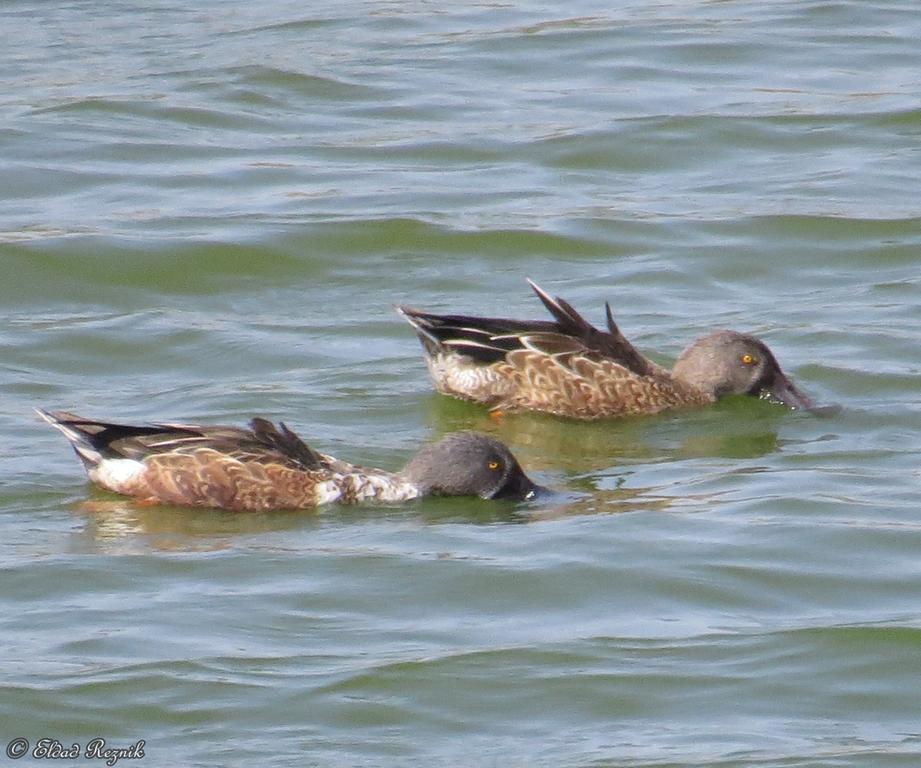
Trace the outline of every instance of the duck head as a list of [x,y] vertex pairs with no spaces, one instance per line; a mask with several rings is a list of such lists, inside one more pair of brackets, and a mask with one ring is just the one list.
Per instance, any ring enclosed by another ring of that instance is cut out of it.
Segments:
[[672,371],[674,378],[701,389],[715,399],[732,394],[750,395],[778,402],[794,409],[813,409],[813,401],[798,390],[782,370],[770,349],[755,337],[731,331],[718,331],[696,340],[681,354]]
[[439,441],[421,449],[408,463],[400,474],[418,487],[423,494],[458,496],[479,496],[484,499],[507,498],[522,500],[532,499],[543,489],[528,478],[511,452],[503,443],[485,434],[469,431],[451,433]]

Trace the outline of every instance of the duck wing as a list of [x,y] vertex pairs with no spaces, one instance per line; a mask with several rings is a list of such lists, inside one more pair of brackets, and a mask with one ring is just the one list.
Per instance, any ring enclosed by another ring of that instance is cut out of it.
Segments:
[[46,411],[37,409],[40,416],[61,431],[72,443],[79,457],[89,466],[97,465],[103,458],[122,458],[140,461],[155,456],[188,454],[200,448],[207,448],[219,454],[245,462],[282,465],[292,469],[311,470],[328,468],[335,460],[311,448],[282,422],[277,426],[262,418],[251,419],[250,428],[226,426],[207,426],[173,423],[155,423],[147,425],[132,425],[88,419],[66,411]]
[[431,356],[450,350],[466,355],[482,364],[489,365],[505,360],[511,352],[522,350],[552,357],[561,364],[568,366],[573,358],[586,358],[597,362],[611,361],[638,375],[661,375],[662,369],[642,355],[623,335],[614,321],[610,306],[606,303],[607,332],[590,325],[566,300],[552,297],[530,279],[529,284],[553,317],[554,321],[528,321],[460,315],[437,315],[402,306],[397,308],[415,328],[427,353]]

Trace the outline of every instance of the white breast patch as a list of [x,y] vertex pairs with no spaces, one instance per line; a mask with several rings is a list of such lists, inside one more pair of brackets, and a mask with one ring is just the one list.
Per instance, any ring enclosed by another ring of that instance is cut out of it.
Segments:
[[117,492],[124,492],[125,487],[135,483],[141,478],[146,470],[146,465],[142,462],[132,459],[103,459],[99,464],[87,473],[92,481],[105,488]]

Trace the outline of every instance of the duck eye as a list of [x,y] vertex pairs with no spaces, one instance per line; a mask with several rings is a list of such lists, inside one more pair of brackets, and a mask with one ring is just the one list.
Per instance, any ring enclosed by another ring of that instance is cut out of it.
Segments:
[[495,470],[499,469],[500,465],[501,464],[497,461],[490,461],[488,464],[488,468],[491,470]]
[[754,364],[758,361],[752,354],[746,353],[741,356],[740,360],[744,365],[749,366]]

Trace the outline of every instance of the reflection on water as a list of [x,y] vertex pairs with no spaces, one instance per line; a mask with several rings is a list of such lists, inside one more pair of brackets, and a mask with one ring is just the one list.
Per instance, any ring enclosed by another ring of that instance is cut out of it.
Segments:
[[[74,513],[85,517],[85,525],[80,533],[92,550],[113,554],[130,554],[152,548],[159,551],[215,551],[235,547],[246,536],[300,529],[316,523],[316,512],[311,510],[281,511],[266,513],[243,513],[218,510],[151,505],[125,498],[112,498],[106,493],[106,498],[93,498],[77,503],[73,508]],[[93,491],[93,496],[102,496],[104,492]]]
[[673,498],[666,496],[657,496],[654,488],[630,488],[622,487],[611,490],[596,490],[591,493],[584,493],[571,500],[564,500],[558,503],[551,502],[523,513],[530,522],[554,520],[579,516],[619,514],[637,512],[660,512],[669,509],[674,502]]
[[504,414],[497,419],[481,406],[434,394],[425,403],[428,423],[438,434],[464,428],[477,429],[494,435],[509,445],[527,469],[537,471],[555,469],[575,474],[604,470],[622,464],[694,457],[752,458],[771,454],[780,447],[777,430],[785,418],[803,417],[787,409],[745,397],[731,398],[704,409],[676,411],[663,414],[586,422],[534,413]]
[[480,525],[507,524],[516,525],[578,516],[663,511],[674,503],[674,497],[657,494],[656,488],[631,488],[597,489],[590,478],[579,478],[570,485],[581,490],[553,489],[539,501],[525,503],[459,498],[432,498],[386,507],[372,505],[344,506],[331,505],[320,509],[256,513],[149,505],[129,499],[93,498],[73,505],[74,513],[84,516],[85,524],[76,537],[93,551],[109,554],[133,554],[151,549],[164,552],[207,552],[236,548],[246,536],[301,530],[330,523],[358,526],[388,518],[434,525],[459,523]]

